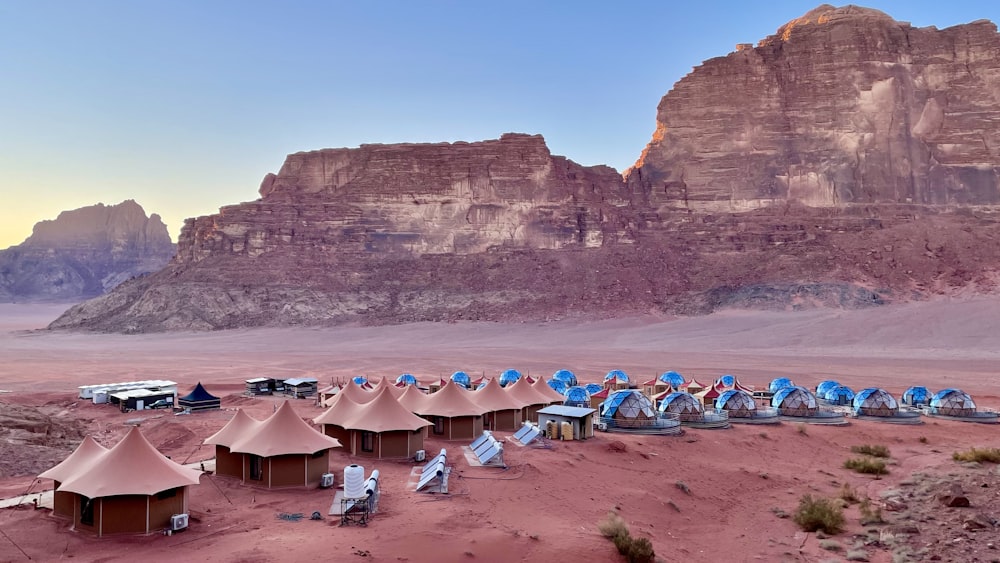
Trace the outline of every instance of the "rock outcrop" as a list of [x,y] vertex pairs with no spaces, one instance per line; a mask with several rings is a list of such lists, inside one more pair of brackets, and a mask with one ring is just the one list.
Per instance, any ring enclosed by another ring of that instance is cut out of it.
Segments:
[[268,325],[474,320],[542,320],[573,316],[601,317],[655,313],[700,314],[727,307],[783,309],[820,306],[853,308],[956,291],[995,291],[1000,263],[997,144],[1000,118],[998,36],[992,23],[980,22],[943,30],[915,29],[870,9],[822,7],[781,28],[775,36],[699,66],[662,99],[655,138],[624,179],[609,167],[585,167],[549,153],[541,136],[514,134],[476,143],[377,145],[291,154],[278,173],[265,176],[258,200],[222,208],[218,214],[186,221],[174,260],[164,270],[124,283],[114,291],[71,308],[51,327],[130,332],[188,329],[205,330]]
[[166,227],[156,213],[147,217],[142,207],[131,199],[109,207],[101,204],[60,213],[57,219],[42,221],[36,224],[31,235],[22,244],[0,251],[0,301],[78,301],[100,295],[130,278],[158,270],[168,263],[175,249]]

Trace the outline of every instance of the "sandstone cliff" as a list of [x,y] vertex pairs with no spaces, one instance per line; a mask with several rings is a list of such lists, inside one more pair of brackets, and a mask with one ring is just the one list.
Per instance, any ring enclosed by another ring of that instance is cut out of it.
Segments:
[[109,207],[101,204],[60,213],[57,219],[42,221],[36,224],[31,235],[22,244],[0,251],[0,301],[77,301],[102,294],[130,278],[157,270],[166,265],[175,252],[166,227],[155,213],[147,217],[142,207],[131,199]]

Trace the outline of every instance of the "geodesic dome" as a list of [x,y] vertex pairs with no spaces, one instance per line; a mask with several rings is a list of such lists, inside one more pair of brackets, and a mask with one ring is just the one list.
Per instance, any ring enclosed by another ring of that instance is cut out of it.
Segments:
[[562,369],[557,371],[553,374],[552,379],[560,381],[564,383],[567,388],[578,385],[577,379],[575,375],[571,370]]
[[974,414],[977,408],[971,396],[959,389],[949,388],[940,391],[931,398],[929,404],[931,412],[935,414],[950,416],[968,416]]
[[931,398],[931,394],[927,388],[922,386],[911,386],[903,394],[901,398],[901,402],[906,405],[914,406],[921,405],[927,405]]
[[858,392],[855,396],[852,403],[854,413],[860,415],[889,417],[898,413],[898,404],[894,397],[883,389],[877,388],[867,388]]
[[819,410],[816,396],[806,388],[798,386],[780,388],[772,398],[772,406],[778,409],[779,414],[786,416],[814,416]]
[[715,401],[715,408],[727,411],[730,417],[752,417],[756,411],[756,404],[751,394],[739,389],[733,389],[723,392]]
[[466,388],[467,389],[471,387],[471,378],[466,372],[462,371],[455,371],[450,377],[450,381]]
[[735,376],[728,374],[721,376],[716,382],[716,385],[720,385],[725,388],[730,389],[735,387],[737,383],[737,380]]
[[815,393],[817,397],[825,398],[827,392],[832,389],[840,385],[840,383],[834,380],[824,380],[816,386],[816,391]]
[[603,388],[600,384],[592,383],[588,383],[584,386],[588,393],[592,394],[597,393],[603,390]]
[[776,393],[781,389],[794,387],[793,382],[788,378],[780,377],[782,378],[776,378],[771,381],[769,385],[769,391],[772,393]]
[[367,377],[363,376],[356,376],[352,378],[353,382],[359,385],[364,385],[368,383]]
[[508,369],[501,373],[499,380],[500,387],[505,387],[510,384],[513,384],[521,378],[521,373],[514,369]]
[[619,421],[657,419],[657,414],[650,399],[637,390],[620,390],[611,393],[601,406],[601,417],[615,419]]
[[685,380],[684,377],[675,371],[667,371],[659,376],[658,380],[667,383],[673,390],[678,390],[680,386],[684,384]]
[[591,401],[590,394],[584,386],[572,386],[567,389],[565,393],[565,399],[563,404],[567,406],[590,407]]
[[611,382],[624,382],[626,383],[630,381],[628,375],[624,371],[620,370],[610,370],[604,378],[604,383]]
[[703,418],[704,408],[700,400],[689,393],[683,392],[674,392],[667,395],[660,403],[658,411],[662,413],[674,413],[678,415],[681,421],[700,420]]
[[405,373],[396,378],[396,384],[413,385],[417,385],[418,383],[416,377],[411,374]]
[[564,394],[567,388],[567,385],[564,381],[555,379],[554,378],[547,381],[546,382],[548,386],[560,394]]
[[829,388],[823,396],[826,401],[833,405],[851,405],[855,397],[853,390],[846,386],[842,385],[836,385],[835,387]]

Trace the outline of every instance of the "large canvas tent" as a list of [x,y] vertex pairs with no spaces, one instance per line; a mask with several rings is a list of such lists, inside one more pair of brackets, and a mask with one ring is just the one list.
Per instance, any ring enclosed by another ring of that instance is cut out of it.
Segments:
[[201,471],[182,466],[168,459],[151,445],[141,433],[138,427],[133,427],[121,441],[109,450],[81,457],[80,461],[61,467],[57,475],[64,479],[56,491],[73,494],[72,520],[74,529],[90,531],[100,536],[111,534],[146,534],[169,528],[171,515],[186,513],[188,505],[188,486],[198,484]]
[[485,428],[494,431],[517,431],[522,425],[522,403],[500,386],[498,380],[494,378],[488,381],[483,388],[472,392],[471,397],[474,402],[487,410],[485,414]]
[[82,467],[86,466],[109,450],[96,442],[91,436],[86,436],[79,446],[65,459],[57,465],[42,473],[37,478],[42,479],[49,479],[54,480],[53,512],[57,517],[72,518],[74,514],[74,504],[76,495],[67,491],[59,490],[61,482],[70,477]]
[[412,413],[398,402],[388,388],[383,388],[372,401],[361,405],[356,404],[337,413],[330,412],[349,402],[343,400],[313,421],[323,425],[325,435],[331,435],[332,426],[342,432],[345,438],[340,440],[347,451],[353,455],[380,459],[389,458],[413,458],[417,451],[423,449],[424,428],[433,424]]
[[534,387],[526,378],[523,378],[505,388],[507,393],[522,403],[522,420],[527,421],[537,422],[537,411],[554,402],[551,398]]
[[221,399],[212,395],[198,382],[195,388],[187,395],[178,399],[178,406],[193,411],[211,410],[221,408]]
[[243,435],[254,432],[262,422],[251,417],[240,408],[236,413],[222,429],[204,440],[205,445],[215,445],[216,465],[216,474],[230,476],[245,480],[246,476],[243,461],[243,454],[233,453],[230,449],[230,445]]
[[[467,390],[456,384],[449,382],[442,386],[440,390],[435,393],[426,396],[416,406],[417,410],[411,411],[433,423],[431,432],[436,436],[446,440],[472,440],[480,436],[483,431],[483,415],[489,410],[474,403],[472,399],[472,391]],[[401,401],[406,397],[405,393]]]

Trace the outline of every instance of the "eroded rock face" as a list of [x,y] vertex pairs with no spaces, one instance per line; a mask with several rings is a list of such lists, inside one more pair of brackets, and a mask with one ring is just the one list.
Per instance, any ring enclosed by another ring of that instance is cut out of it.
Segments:
[[628,172],[629,184],[648,193],[652,206],[717,212],[745,210],[790,201],[821,207],[882,203],[995,205],[1000,201],[1000,41],[995,24],[984,20],[945,29],[912,27],[876,10],[849,6],[840,8],[824,5],[789,23],[757,45],[706,61],[677,83],[658,105],[656,133],[634,168]]
[[175,252],[166,227],[156,213],[147,217],[142,207],[131,199],[109,207],[101,204],[63,212],[54,220],[41,221],[35,225],[32,235],[19,245],[0,251],[0,301],[76,301],[100,295],[130,278],[157,270],[166,265]]

